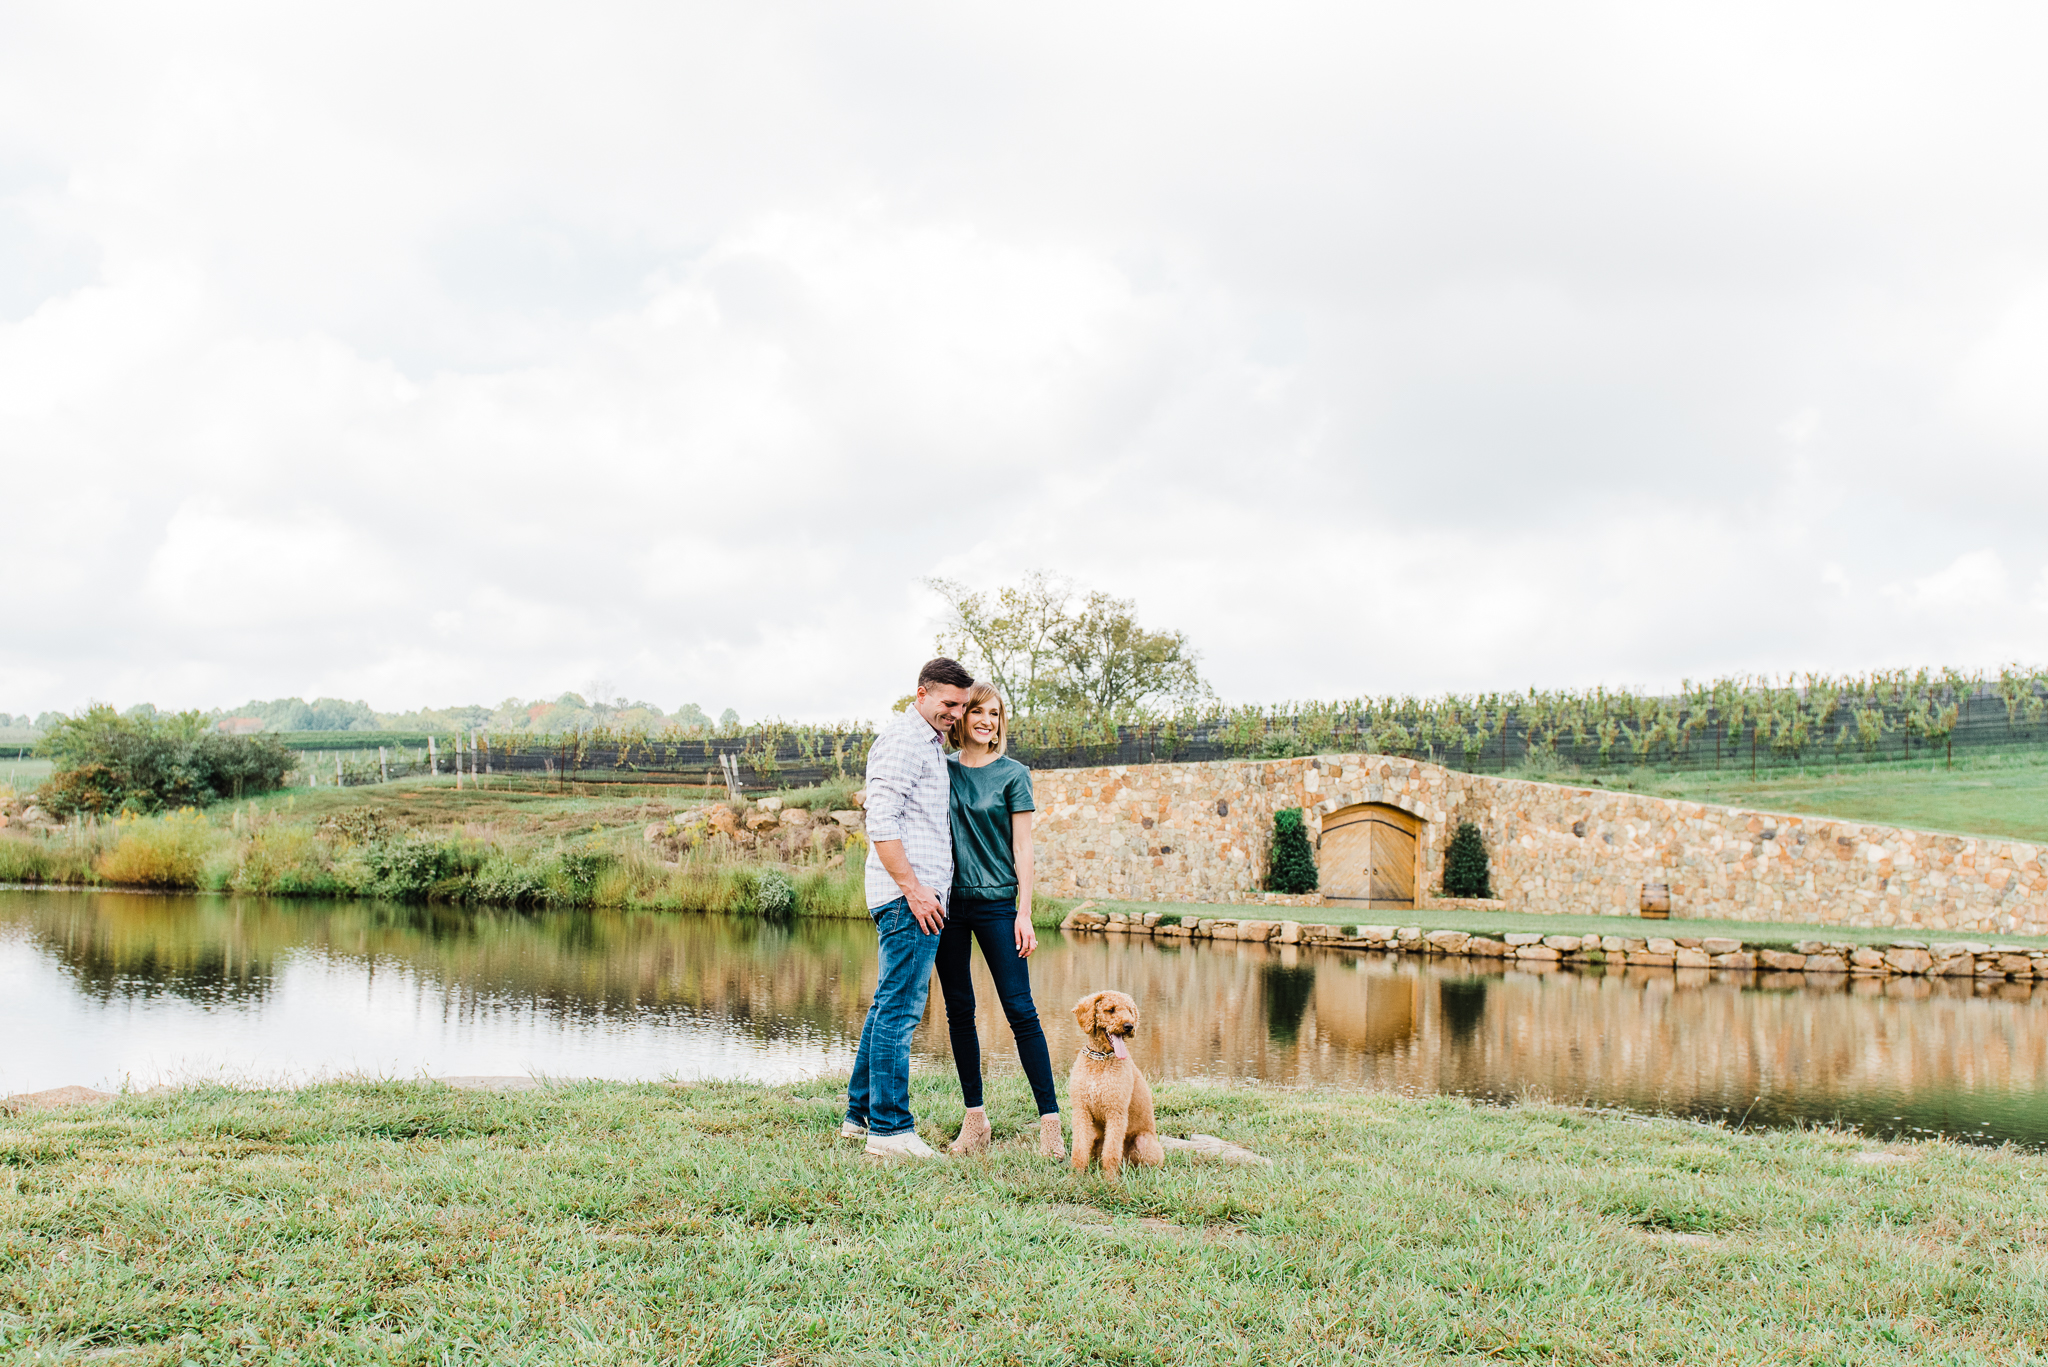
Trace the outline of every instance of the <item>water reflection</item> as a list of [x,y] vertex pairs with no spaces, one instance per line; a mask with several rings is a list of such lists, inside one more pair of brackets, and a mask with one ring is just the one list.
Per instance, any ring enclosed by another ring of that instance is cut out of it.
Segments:
[[[209,1074],[284,1080],[358,1068],[393,1075],[532,1072],[565,1076],[785,1078],[846,1068],[873,984],[873,933],[861,922],[778,925],[711,917],[626,914],[515,915],[354,903],[324,904],[69,893],[0,893],[0,1091]],[[1033,972],[1041,1008],[1062,1063],[1073,1041],[1070,1004],[1103,986],[1132,992],[1146,1015],[1136,1054],[1152,1076],[1241,1078],[1503,1097],[1524,1095],[1769,1124],[1844,1121],[1881,1133],[1940,1132],[2048,1144],[2048,989],[1947,980],[1853,980],[1833,989],[1695,971],[1493,972],[1353,953],[1049,936]],[[981,1027],[993,1072],[1015,1069],[993,992],[982,979]],[[943,1064],[948,1046],[936,999],[914,1042],[921,1057]]]

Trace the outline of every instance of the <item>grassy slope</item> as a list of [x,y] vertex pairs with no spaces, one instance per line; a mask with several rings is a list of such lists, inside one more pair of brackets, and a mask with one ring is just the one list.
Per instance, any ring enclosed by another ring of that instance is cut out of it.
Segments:
[[[1744,770],[1669,774],[1640,770],[1624,775],[1603,777],[1606,785],[1650,794],[1774,811],[1814,815],[1968,835],[1978,835],[2048,844],[2048,756],[2022,752],[1959,760],[1953,768],[1920,762],[1764,773],[1752,780]],[[1529,777],[1572,783],[1572,776],[1530,773]]]
[[[0,1122],[0,1339],[14,1362],[133,1347],[119,1362],[946,1363],[1558,1362],[2025,1363],[2048,1347],[2048,1156],[1932,1143],[1890,1152],[1837,1133],[1755,1134],[1538,1107],[1479,1109],[1459,1100],[1171,1085],[1159,1089],[1165,1130],[1215,1132],[1275,1158],[1273,1168],[1235,1168],[1174,1156],[1165,1170],[1106,1182],[1033,1159],[1018,1138],[1031,1108],[1019,1080],[991,1096],[1001,1146],[990,1158],[884,1169],[833,1138],[843,1094],[824,1081],[788,1088],[591,1084],[513,1096],[460,1093],[432,1084],[335,1084],[299,1093],[192,1092]],[[941,1123],[958,1121],[948,1080],[919,1077],[919,1107]]]

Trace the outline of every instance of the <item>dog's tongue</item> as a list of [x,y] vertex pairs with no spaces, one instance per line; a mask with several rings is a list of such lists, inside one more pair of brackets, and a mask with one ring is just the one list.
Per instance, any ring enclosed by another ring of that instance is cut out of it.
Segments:
[[1123,1037],[1119,1036],[1112,1036],[1110,1042],[1115,1056],[1120,1059],[1128,1059],[1130,1056]]

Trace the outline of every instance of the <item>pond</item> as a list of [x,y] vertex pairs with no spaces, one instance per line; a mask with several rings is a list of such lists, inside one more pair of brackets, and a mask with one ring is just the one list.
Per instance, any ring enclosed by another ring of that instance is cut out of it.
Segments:
[[[536,914],[342,903],[0,889],[0,1094],[78,1083],[106,1088],[205,1078],[282,1083],[341,1073],[782,1080],[848,1069],[874,979],[874,934],[863,922],[772,923],[714,916],[572,912]],[[1456,1093],[1491,1100],[1525,1096],[1766,1126],[1841,1122],[1881,1136],[1931,1134],[2048,1145],[2048,985],[1909,979],[1779,989],[1702,970],[1475,971],[1472,961],[1420,961],[1352,951],[1206,942],[1181,944],[1048,932],[1034,967],[1035,990],[1062,1078],[1078,1041],[1068,1010],[1083,994],[1111,986],[1133,994],[1145,1015],[1134,1053],[1150,1076]],[[1009,1038],[982,975],[982,1033],[992,1073],[1017,1069]],[[950,1062],[937,991],[914,1046],[927,1064]]]

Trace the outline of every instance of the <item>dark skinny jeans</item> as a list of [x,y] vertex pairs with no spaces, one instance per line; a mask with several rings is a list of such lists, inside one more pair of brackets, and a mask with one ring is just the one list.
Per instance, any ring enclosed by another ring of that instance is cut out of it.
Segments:
[[970,970],[971,947],[978,938],[1041,1116],[1059,1111],[1046,1038],[1031,996],[1027,961],[1017,954],[1014,927],[1017,911],[1015,899],[979,900],[954,893],[934,961],[949,1024],[951,1045],[966,1107],[983,1106],[980,1046],[975,1019],[975,999]]

